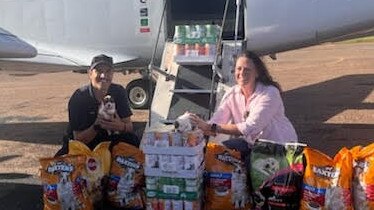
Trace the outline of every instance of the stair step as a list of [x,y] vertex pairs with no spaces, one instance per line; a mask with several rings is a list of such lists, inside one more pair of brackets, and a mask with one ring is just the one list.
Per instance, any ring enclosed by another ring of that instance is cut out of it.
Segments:
[[173,89],[175,90],[170,90],[170,92],[177,93],[193,93],[200,94],[211,93],[211,90],[197,89]]

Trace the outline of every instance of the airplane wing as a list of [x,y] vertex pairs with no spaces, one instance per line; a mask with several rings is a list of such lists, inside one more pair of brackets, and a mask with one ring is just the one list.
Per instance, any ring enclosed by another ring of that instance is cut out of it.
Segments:
[[29,40],[23,40],[2,28],[0,28],[0,60],[22,61],[38,63],[51,64],[74,66],[89,66],[92,58],[97,55],[102,54],[106,54],[114,58],[113,59],[114,63],[124,63],[136,61],[138,57],[127,55],[121,52],[111,50],[111,48],[105,49],[81,48],[74,48],[70,46],[66,47],[67,46],[56,45],[48,43],[40,43]]
[[73,66],[90,66],[92,58],[97,55],[101,54],[105,54],[109,56],[113,57],[113,63],[124,63],[132,61],[138,58],[134,56],[131,56],[108,49],[109,50],[86,48],[74,48],[70,46],[69,47],[59,46],[61,45],[45,44],[35,43],[36,48],[38,49],[38,53],[35,57],[26,59],[18,59],[20,58],[9,59],[7,60],[18,61],[23,61],[39,63],[50,64],[64,65]]
[[31,45],[24,41],[20,39],[16,36],[5,30],[1,28],[0,29],[0,58],[28,58],[35,57],[37,53],[37,50]]

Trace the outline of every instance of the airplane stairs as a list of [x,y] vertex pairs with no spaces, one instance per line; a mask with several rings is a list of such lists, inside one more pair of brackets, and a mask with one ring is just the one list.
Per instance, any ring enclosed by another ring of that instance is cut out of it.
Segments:
[[[164,74],[158,74],[158,77],[155,89],[152,103],[150,111],[150,120],[147,125],[146,130],[170,130],[175,119],[187,111],[198,114],[206,120],[210,119],[209,118],[210,111],[214,111],[217,100],[219,102],[226,89],[230,87],[234,84],[233,75],[231,70],[222,71],[218,69],[218,74],[224,79],[217,80],[212,87],[212,79],[215,73],[212,69],[214,59],[208,60],[202,60],[179,62],[174,61],[174,44],[170,42],[166,43],[160,68],[165,70]],[[234,52],[233,42],[223,42],[222,69],[233,69],[233,61],[232,59]],[[210,96],[213,92],[213,102],[210,106]]]

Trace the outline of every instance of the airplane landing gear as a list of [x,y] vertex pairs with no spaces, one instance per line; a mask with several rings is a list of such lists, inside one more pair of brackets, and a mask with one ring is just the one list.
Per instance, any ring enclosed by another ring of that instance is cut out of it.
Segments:
[[[138,80],[134,80],[129,83],[126,87],[127,93],[131,108],[136,109],[145,109],[149,108],[150,105],[152,100],[153,91],[152,89],[152,93],[149,93],[149,80],[139,79]],[[153,86],[154,88],[155,84],[153,81]]]

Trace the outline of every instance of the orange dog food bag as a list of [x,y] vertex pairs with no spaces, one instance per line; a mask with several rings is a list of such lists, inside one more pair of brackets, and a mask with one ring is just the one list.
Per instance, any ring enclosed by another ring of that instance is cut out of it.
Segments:
[[112,161],[109,178],[108,189],[107,188],[108,199],[112,205],[123,208],[140,209],[145,208],[145,195],[143,189],[145,185],[144,172],[144,166],[145,158],[143,153],[140,149],[124,142],[120,142],[113,147],[112,152]]
[[231,209],[249,209],[249,198],[247,190],[247,177],[246,170],[241,160],[240,152],[229,149],[224,146],[212,143],[208,143],[205,156],[206,166],[206,186],[206,204],[205,202],[206,209],[213,209],[217,210],[220,209],[224,210]]
[[308,147],[304,149],[304,153],[306,160],[306,165],[303,182],[301,205],[301,210],[317,209],[321,209],[325,210],[332,209],[350,210],[353,209],[351,192],[352,172],[352,156],[349,150],[345,148],[341,149],[333,159],[317,150]]
[[74,155],[85,155],[86,159],[83,176],[86,180],[88,192],[91,199],[93,203],[98,202],[103,198],[102,192],[104,187],[102,185],[102,181],[105,176],[108,176],[110,168],[111,160],[111,154],[109,150],[110,141],[103,142],[96,146],[94,150],[92,151],[83,143],[79,141],[71,140],[69,143],[69,154]]
[[353,165],[354,169],[353,178],[353,189],[354,205],[355,209],[360,210],[370,210],[374,209],[374,143],[373,143],[366,147],[362,147],[358,146],[351,149],[353,156]]
[[85,165],[85,156],[81,155],[66,155],[61,157],[51,158],[44,158],[40,159],[41,168],[40,170],[40,174],[43,187],[43,192],[44,210],[76,209],[79,210],[88,210],[93,209],[92,203],[88,195],[85,181],[82,177]]

